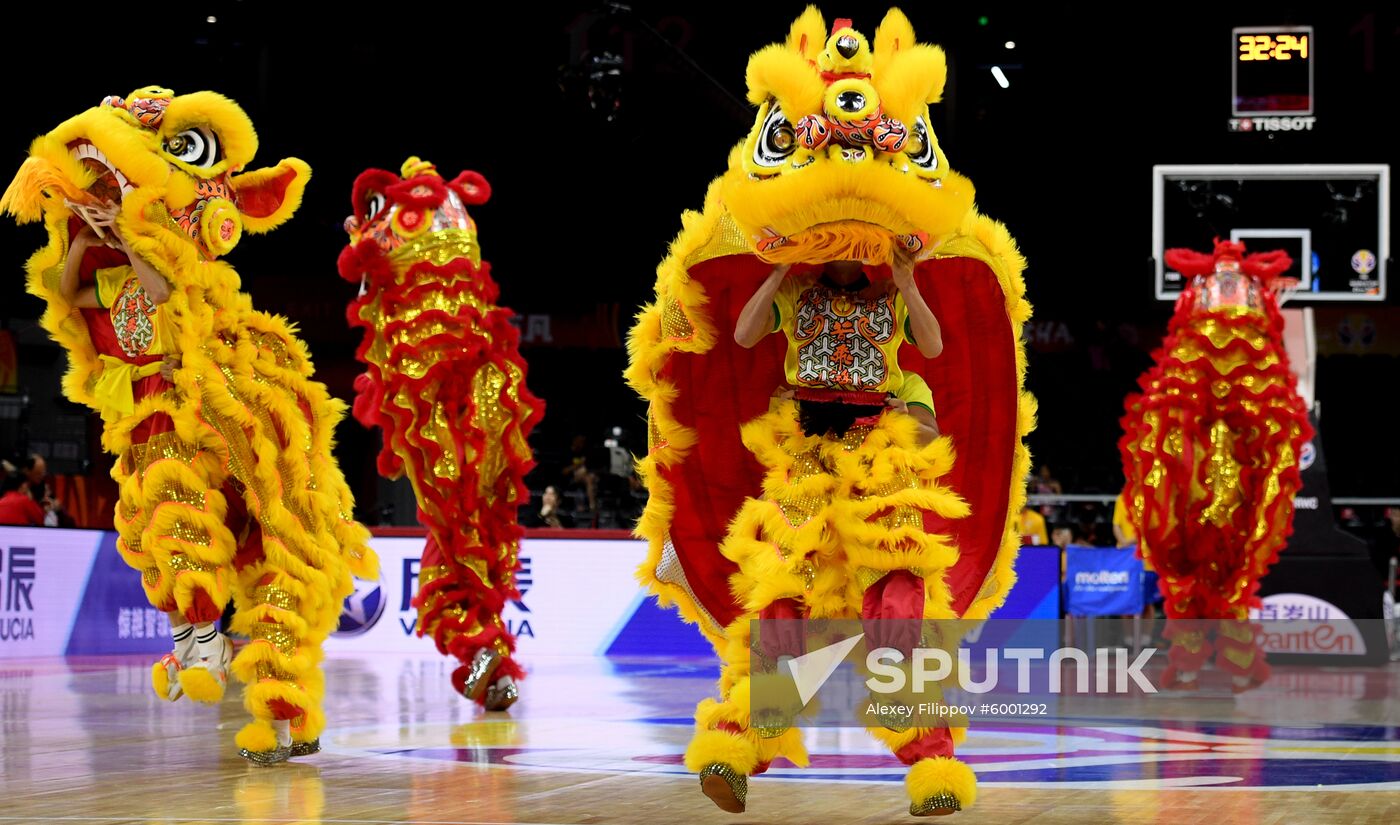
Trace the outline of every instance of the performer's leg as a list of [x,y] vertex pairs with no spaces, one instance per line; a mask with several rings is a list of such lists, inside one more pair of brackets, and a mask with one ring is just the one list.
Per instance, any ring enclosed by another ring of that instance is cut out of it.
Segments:
[[[824,445],[825,454],[840,479],[845,516],[835,523],[850,579],[858,585],[861,601],[859,609],[870,645],[896,648],[908,656],[916,646],[935,645],[953,652],[958,642],[955,628],[930,639],[920,639],[928,620],[956,620],[944,574],[957,560],[957,550],[946,533],[948,521],[967,515],[967,505],[937,482],[952,467],[951,445],[944,439],[919,447],[912,417],[886,414],[871,428],[852,428],[842,443]],[[965,731],[942,726],[906,727],[910,720],[883,720],[869,730],[911,768],[906,780],[911,815],[942,815],[972,806],[976,795],[975,774],[953,755],[953,745]],[[938,690],[917,697],[916,705],[942,701]]]
[[1199,605],[1204,603],[1193,582],[1182,582],[1164,575],[1164,609],[1168,616],[1162,637],[1172,644],[1168,652],[1168,664],[1162,675],[1162,687],[1166,690],[1195,690],[1199,688],[1199,673],[1211,656],[1213,649],[1210,638],[1214,622],[1200,617]]
[[476,703],[486,705],[489,695],[494,709],[506,709],[518,695],[513,682],[523,676],[523,670],[513,657],[514,642],[501,615],[506,602],[504,593],[515,590],[512,582],[502,582],[500,587],[489,587],[490,572],[485,557],[467,557],[465,553],[480,550],[479,544],[457,553],[458,558],[476,558],[474,565],[454,564],[434,533],[430,533],[419,571],[419,590],[413,602],[418,611],[417,634],[432,637],[441,654],[455,657],[461,664],[451,676],[456,692]]
[[183,690],[178,679],[179,672],[195,660],[196,654],[194,625],[186,620],[184,616],[177,611],[166,612],[171,631],[173,645],[172,652],[164,655],[152,668],[153,689],[158,697],[174,702],[183,696]]
[[242,756],[258,764],[271,764],[319,750],[319,736],[326,723],[322,706],[324,684],[322,644],[338,620],[341,608],[328,572],[299,562],[282,538],[271,533],[265,525],[254,525],[240,555],[233,627],[251,639],[233,662],[233,672],[245,683],[244,706],[254,718],[235,737]]
[[[172,431],[158,433],[127,451],[114,469],[120,496],[114,519],[119,535],[117,547],[126,564],[141,571],[143,587],[151,603],[171,617],[174,650],[152,666],[152,688],[162,699],[175,700],[185,693],[197,701],[212,703],[221,700],[227,680],[228,649],[221,637],[208,638],[202,650],[198,643],[220,616],[229,596],[229,563],[233,556],[235,539],[224,523],[226,501],[211,480],[218,475],[218,462],[213,456],[179,440]],[[187,637],[183,632],[186,626],[193,626]]]
[[[883,719],[868,729],[872,736],[884,743],[896,757],[912,768],[906,778],[906,787],[911,800],[910,813],[917,816],[945,815],[970,807],[976,800],[976,779],[971,769],[954,756],[955,745],[966,737],[966,727],[952,727],[958,720],[948,717],[930,720],[931,711],[925,707],[911,727],[906,720]],[[897,570],[887,574],[865,590],[861,614],[871,646],[891,647],[904,653],[906,663],[915,647],[937,645],[954,654],[957,644],[956,622],[944,639],[936,623],[922,621],[929,595],[936,591],[908,570]],[[916,707],[942,702],[941,685],[901,699],[900,703],[912,703]],[[924,627],[929,627],[935,638],[923,638]],[[942,723],[928,727],[929,721]]]
[[745,612],[727,627],[718,701],[706,698],[697,708],[697,733],[686,750],[686,768],[701,775],[702,790],[724,810],[736,812],[744,810],[748,776],[763,772],[778,754],[804,766],[808,760],[799,734],[788,719],[763,720],[764,725],[751,725],[752,656],[767,656],[775,671],[778,658],[801,653],[801,633],[764,632],[758,650],[752,650],[751,627],[752,620],[784,620],[767,627],[772,631],[794,628],[803,616],[841,617],[846,606],[841,565],[818,565],[836,549],[828,522],[836,481],[822,461],[819,438],[804,435],[798,423],[796,405],[786,402],[743,427],[744,442],[766,469],[765,498],[745,500],[719,549],[739,567],[731,579],[731,589],[742,597]]
[[[808,761],[799,730],[790,727],[762,728],[751,724],[751,655],[768,655],[754,650],[750,624],[754,620],[792,620],[801,616],[796,600],[782,599],[756,614],[747,614],[735,620],[726,630],[726,644],[723,653],[719,700],[708,698],[698,703],[696,715],[697,731],[684,754],[687,769],[700,775],[702,791],[723,810],[733,813],[745,811],[748,777],[764,773],[775,758],[782,756],[800,766],[806,766]],[[792,656],[792,647],[801,643],[784,633],[785,637],[764,645],[773,653]]]
[[1215,663],[1217,668],[1231,676],[1233,692],[1240,693],[1258,687],[1269,679],[1270,669],[1258,638],[1262,628],[1248,619],[1247,608],[1236,608],[1236,617],[1219,620],[1217,626]]

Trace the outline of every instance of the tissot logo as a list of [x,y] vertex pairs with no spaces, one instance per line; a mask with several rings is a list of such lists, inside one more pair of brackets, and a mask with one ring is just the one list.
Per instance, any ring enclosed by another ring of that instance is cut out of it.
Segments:
[[0,557],[0,579],[3,583],[3,595],[0,599],[0,642],[34,639],[35,634],[33,616],[34,608],[33,599],[36,580],[36,550],[32,547],[9,547]]
[[1234,132],[1279,131],[1312,131],[1316,123],[1316,117],[1253,117],[1233,118],[1229,120],[1229,131]]

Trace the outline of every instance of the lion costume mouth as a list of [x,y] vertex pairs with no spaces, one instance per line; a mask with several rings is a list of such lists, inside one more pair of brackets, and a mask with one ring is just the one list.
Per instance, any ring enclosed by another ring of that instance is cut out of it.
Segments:
[[84,190],[100,203],[119,204],[125,196],[136,188],[114,163],[94,144],[86,140],[80,139],[71,142],[68,146],[70,155],[95,176],[95,181]]

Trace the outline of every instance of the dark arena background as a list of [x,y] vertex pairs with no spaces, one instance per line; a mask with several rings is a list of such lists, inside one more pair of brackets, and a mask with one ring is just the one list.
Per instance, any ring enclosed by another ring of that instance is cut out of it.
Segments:
[[[151,6],[31,5],[0,10],[0,41],[9,73],[0,147],[7,182],[34,138],[103,99],[149,85],[225,94],[246,109],[261,139],[254,167],[298,156],[313,170],[300,211],[276,232],[246,236],[229,257],[255,305],[294,323],[331,395],[349,402],[362,366],[344,311],[357,289],[336,273],[355,177],[370,166],[396,171],[411,154],[434,162],[447,178],[470,168],[491,182],[491,201],[470,209],[503,306],[514,310],[530,388],[548,407],[528,441],[536,460],[517,514],[525,530],[516,598],[502,612],[528,676],[510,713],[486,713],[458,694],[430,640],[415,636],[413,597],[424,541],[411,484],[379,476],[380,434],[347,417],[336,430],[336,455],[383,565],[379,582],[360,581],[327,645],[326,727],[319,756],[265,768],[239,760],[231,742],[245,715],[235,689],[215,708],[151,697],[149,664],[170,649],[169,626],[116,553],[116,489],[98,415],[61,395],[67,354],[39,325],[45,301],[25,291],[24,261],[47,241],[42,226],[0,222],[0,475],[16,479],[41,455],[58,527],[0,526],[0,823],[323,823],[892,822],[906,818],[902,764],[859,729],[808,730],[809,770],[781,759],[749,785],[748,811],[736,819],[705,800],[682,761],[696,702],[712,694],[720,665],[702,636],[640,590],[632,574],[648,547],[630,535],[648,500],[633,461],[647,452],[647,404],[623,380],[628,329],[655,293],[657,264],[756,117],[744,87],[747,56],[785,36],[802,3],[309,4],[229,1]],[[1206,669],[1199,692],[1071,700],[1048,722],[974,721],[965,752],[981,784],[958,822],[1380,823],[1400,817],[1400,685],[1393,605],[1400,536],[1400,294],[1389,259],[1390,171],[1400,160],[1395,89],[1400,85],[1400,13],[1383,6],[1150,7],[1107,10],[907,2],[904,8],[921,40],[946,50],[948,87],[930,122],[952,167],[975,183],[978,209],[1006,225],[1027,260],[1026,388],[1039,401],[1017,585],[998,620],[1042,623],[1054,646],[1158,648],[1158,671],[1170,646],[1141,561],[1115,527],[1115,500],[1125,485],[1119,419],[1167,333],[1179,280],[1158,296],[1162,244],[1204,250],[1242,226],[1251,251],[1287,246],[1306,280],[1284,307],[1302,349],[1312,425],[1289,543],[1263,582],[1259,618],[1317,622],[1308,638],[1350,638],[1336,657],[1286,641],[1269,653],[1275,677],[1253,693],[1233,693],[1226,674]],[[1307,31],[1311,50],[1277,75],[1249,56],[1254,38]],[[886,4],[821,5],[871,36]],[[1098,584],[1130,574],[1134,598],[1114,603]]]

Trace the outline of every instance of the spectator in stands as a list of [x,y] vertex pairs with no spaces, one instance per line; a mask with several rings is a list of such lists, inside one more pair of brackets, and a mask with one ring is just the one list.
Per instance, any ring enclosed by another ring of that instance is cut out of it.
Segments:
[[589,513],[597,513],[597,474],[589,467],[587,438],[583,435],[577,435],[573,440],[571,447],[571,460],[562,470],[566,487],[580,487],[584,489]]
[[1061,552],[1060,569],[1063,577],[1068,565],[1067,556],[1067,549],[1074,541],[1074,529],[1070,524],[1060,523],[1054,526],[1051,533],[1051,544],[1059,548]]
[[540,520],[544,526],[556,528],[568,528],[573,527],[573,520],[570,515],[562,511],[560,507],[561,501],[557,488],[551,485],[546,487],[542,496],[542,504],[539,514]]
[[[1054,478],[1048,465],[1041,465],[1038,473],[1032,480],[1032,493],[1039,495],[1063,495],[1061,484]],[[1060,504],[1043,504],[1040,511],[1046,520],[1053,523],[1059,520]]]
[[1039,546],[1047,546],[1050,542],[1045,518],[1032,507],[1024,506],[1020,516],[1020,529],[1022,545]]
[[1108,520],[1098,502],[1082,502],[1078,508],[1077,531],[1080,535],[1083,543],[1089,546],[1107,546],[1114,543],[1108,539]]
[[11,526],[45,526],[45,509],[31,497],[28,480],[23,472],[14,472],[7,475],[4,481],[3,492],[0,496],[0,525]]
[[[1144,623],[1142,632],[1137,641],[1143,648],[1151,645],[1156,614],[1155,605],[1162,600],[1157,575],[1144,558],[1143,563],[1144,571],[1142,583],[1144,608],[1141,617]],[[1137,551],[1137,540],[1135,530],[1129,517],[1128,508],[1124,497],[1121,492],[1115,500],[1112,521],[1112,525],[1117,547]],[[1125,638],[1130,638],[1129,624],[1125,621]]]
[[29,494],[45,511],[44,526],[74,526],[73,519],[64,512],[62,502],[54,496],[52,487],[48,483],[48,473],[46,461],[40,454],[31,452],[19,464],[18,471],[26,480]]

